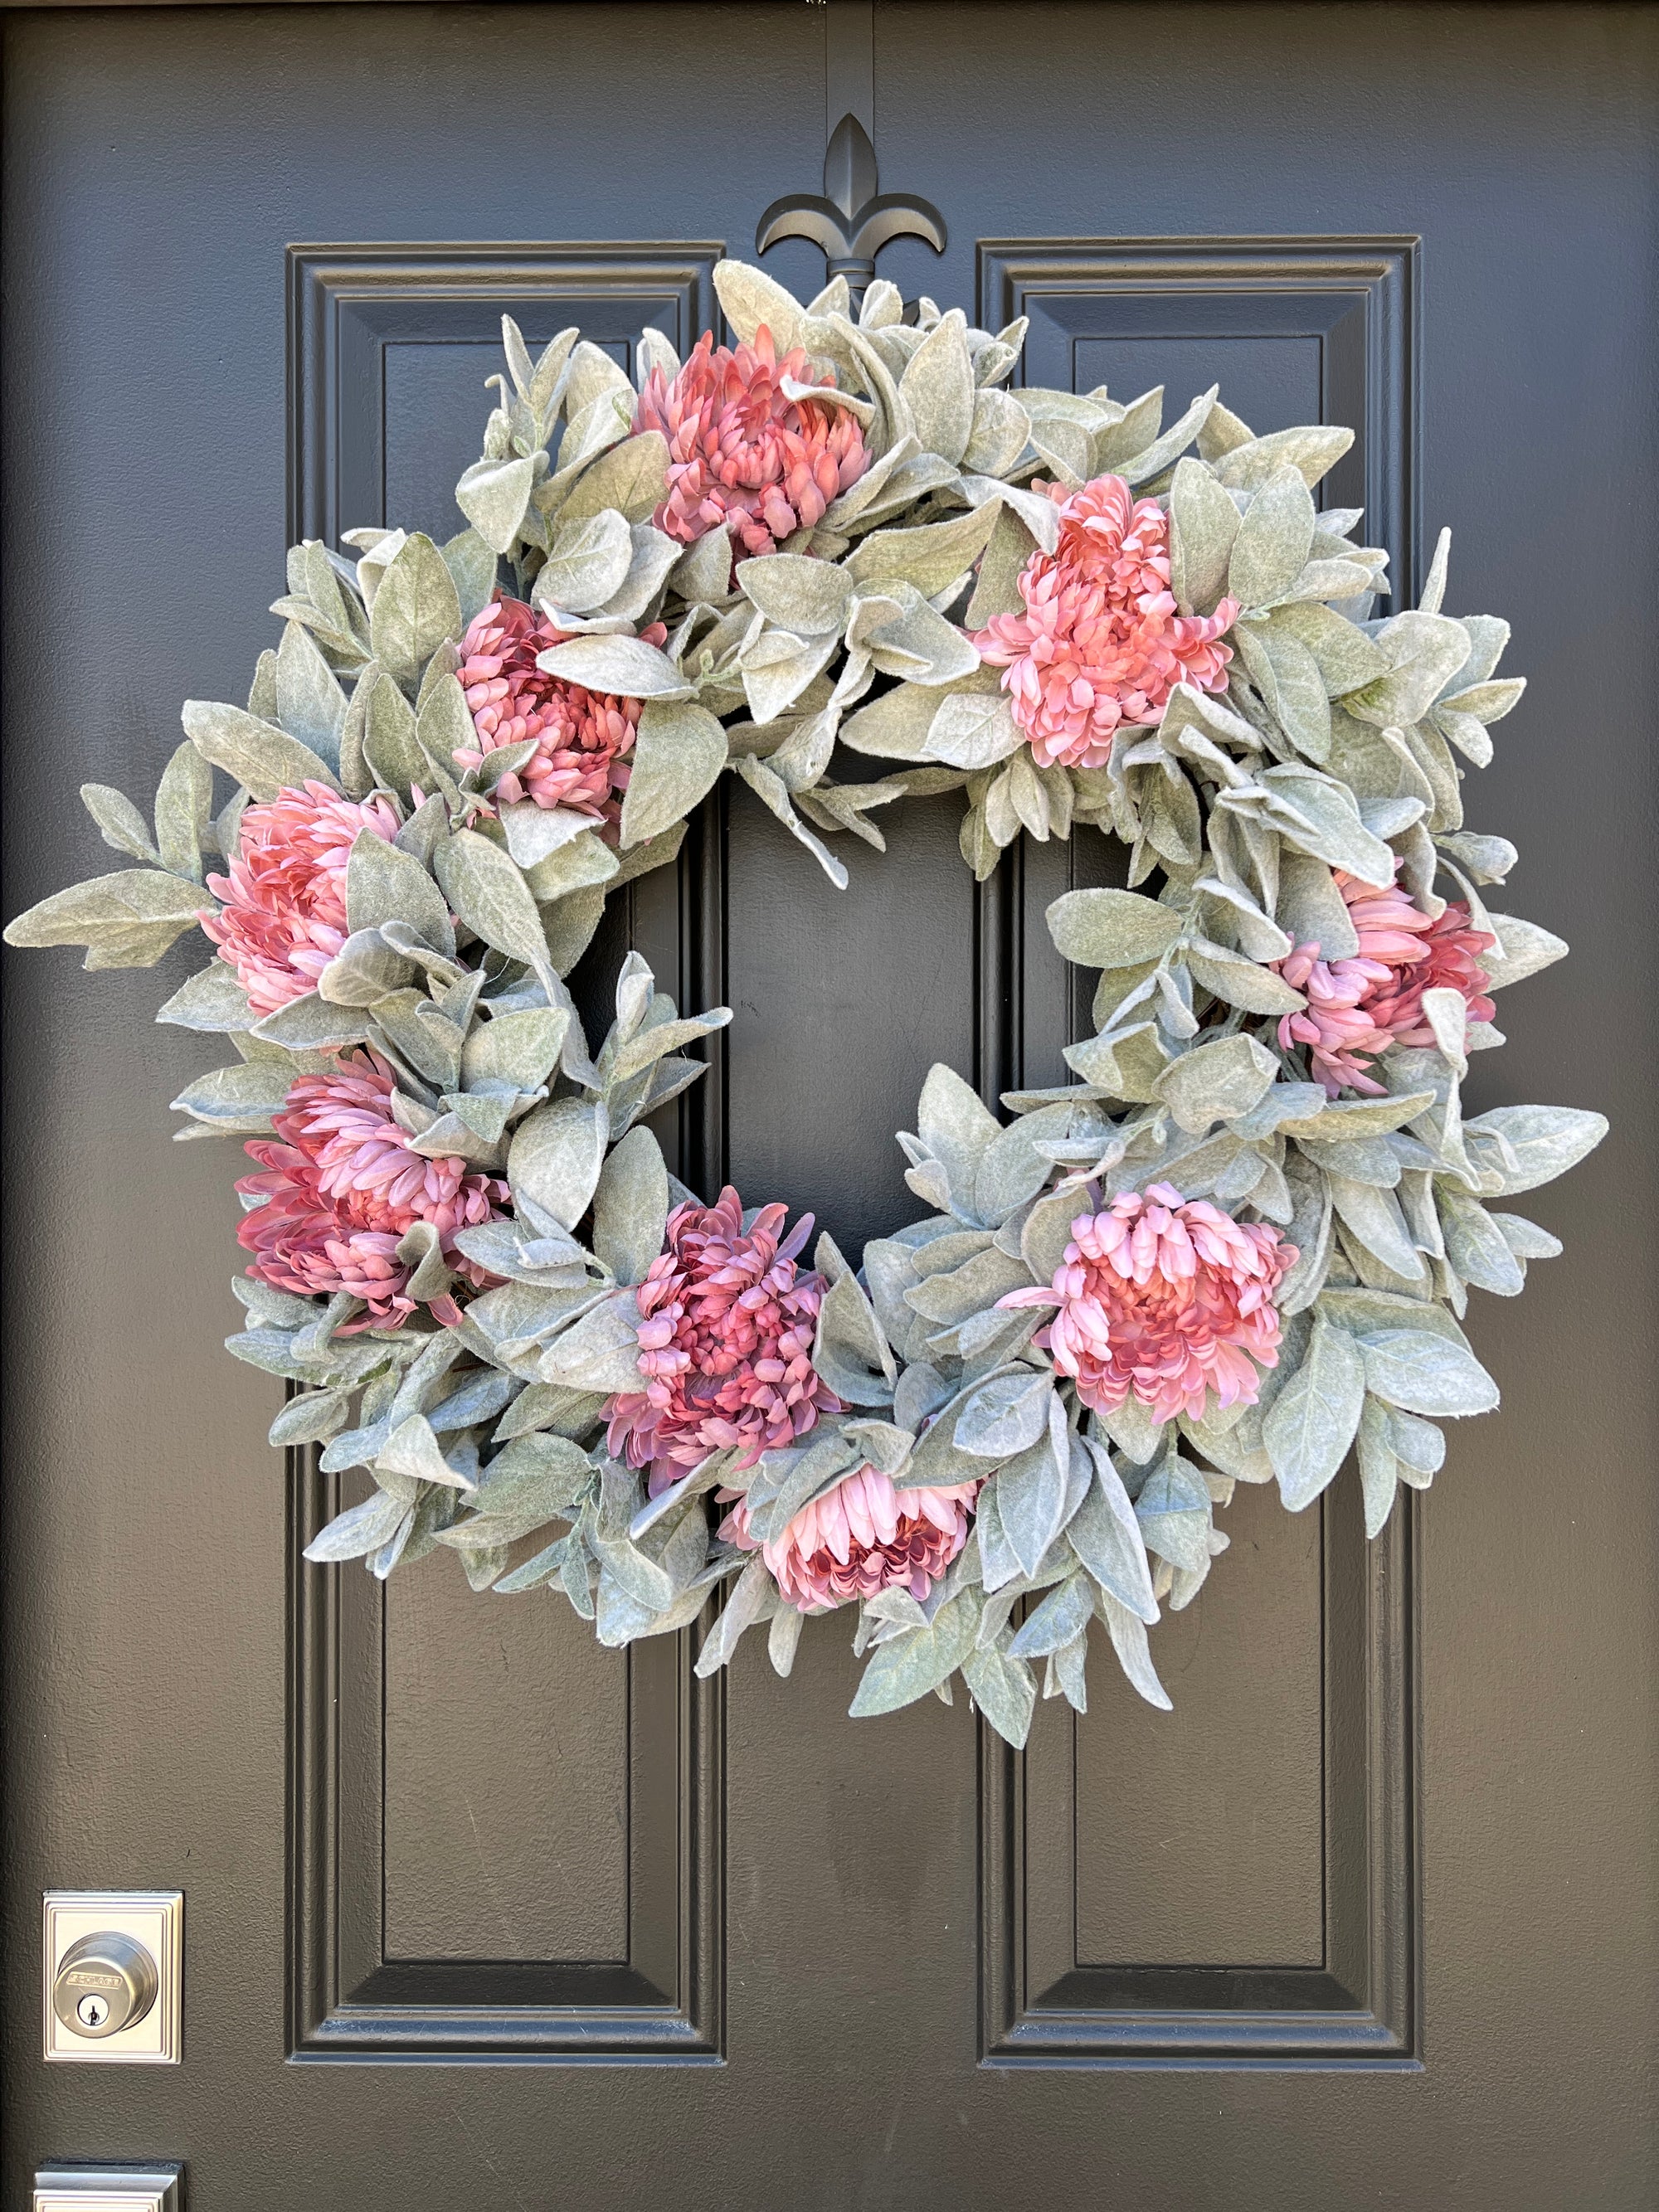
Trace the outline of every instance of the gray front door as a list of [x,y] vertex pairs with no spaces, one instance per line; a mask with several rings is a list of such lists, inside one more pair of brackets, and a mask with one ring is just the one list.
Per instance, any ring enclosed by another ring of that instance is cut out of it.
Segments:
[[[1409,583],[1443,521],[1459,608],[1514,622],[1510,665],[1532,678],[1481,785],[1480,826],[1514,838],[1526,911],[1566,937],[1575,956],[1506,1003],[1510,1048],[1477,1076],[1477,1105],[1547,1097],[1613,1116],[1614,1134],[1538,1217],[1567,1241],[1518,1304],[1482,1300],[1475,1325],[1504,1411],[1459,1434],[1435,1487],[1364,1547],[1357,1480],[1289,1517],[1258,1490],[1200,1601],[1158,1631],[1172,1714],[1143,1707],[1104,1665],[1081,1721],[1048,1704],[1021,1758],[980,1729],[963,1701],[852,1723],[856,1663],[831,1623],[810,1626],[792,1680],[747,1645],[719,1686],[695,1683],[690,1640],[601,1650],[557,1603],[473,1595],[439,1556],[382,1593],[357,1570],[307,1568],[298,1556],[336,1486],[266,1449],[276,1386],[225,1358],[234,1268],[228,1147],[172,1146],[164,1104],[204,1062],[195,1040],[149,1024],[150,981],[17,955],[10,966],[5,1194],[12,1427],[4,1492],[8,1755],[5,2202],[53,2158],[185,2160],[194,2212],[561,2207],[955,2209],[962,2205],[1472,2211],[1650,2204],[1659,2167],[1645,2068],[1656,1964],[1652,1706],[1653,16],[1623,9],[878,4],[873,122],[885,189],[926,196],[945,214],[941,258],[917,240],[882,265],[988,327],[1030,316],[1026,375],[1078,388],[1221,390],[1258,431],[1325,416],[1360,434],[1333,496],[1364,505]],[[476,444],[505,306],[534,343],[578,320],[624,355],[647,320],[685,348],[715,313],[708,271],[721,249],[751,256],[757,217],[779,194],[817,189],[825,121],[825,10],[771,5],[68,8],[8,15],[5,718],[9,913],[100,865],[94,831],[70,810],[83,779],[148,790],[186,697],[236,698],[271,623],[287,538],[386,520],[456,527],[449,489]],[[892,1136],[944,1059],[988,1094],[1044,1082],[1085,1014],[1041,925],[1069,884],[1121,880],[1096,833],[1012,853],[976,891],[957,854],[953,798],[885,817],[889,851],[856,849],[838,895],[742,787],[710,806],[668,880],[620,908],[590,958],[604,988],[630,933],[684,1000],[737,1011],[684,1123],[681,1170],[811,1207],[843,1246],[915,1211]],[[39,1913],[47,1887],[182,1887],[187,1896],[184,2061],[179,2069],[44,2066],[40,2057]],[[822,257],[799,241],[767,264],[799,292],[822,283]]]

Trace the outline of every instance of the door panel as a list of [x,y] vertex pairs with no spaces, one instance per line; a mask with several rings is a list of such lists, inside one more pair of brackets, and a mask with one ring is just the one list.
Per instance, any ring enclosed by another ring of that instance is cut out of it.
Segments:
[[[1411,2064],[1420,2041],[1410,1968],[1415,1948],[1411,1744],[1399,1722],[1409,1690],[1402,1663],[1413,1629],[1406,1516],[1368,1548],[1355,1501],[1341,1488],[1292,1522],[1272,1497],[1242,1491],[1224,1518],[1232,1546],[1187,1615],[1170,1621],[1154,1650],[1175,1712],[1126,1711],[1116,1699],[1079,1717],[1057,1699],[1041,1710],[1023,1760],[987,1745],[984,1819],[988,1840],[981,1912],[987,2055],[998,2059],[1170,2053],[1283,2057],[1296,2051]],[[1169,420],[1212,383],[1259,433],[1313,420],[1348,424],[1356,443],[1319,490],[1322,505],[1360,504],[1409,594],[1416,540],[1407,522],[1416,479],[1417,251],[1409,239],[1245,241],[997,240],[980,246],[981,321],[988,328],[1027,313],[1026,375],[1081,391],[1102,381],[1121,399],[1163,384]],[[1103,880],[1103,838],[1024,842],[1000,872],[1018,951],[993,934],[991,997],[1006,1005],[1008,1079],[1056,1080],[1062,1043],[1089,1030],[1090,976],[1067,971],[1048,938],[1043,910],[1063,891]]]
[[[1443,520],[1455,529],[1451,604],[1509,615],[1531,690],[1470,793],[1472,820],[1522,847],[1516,901],[1576,953],[1516,994],[1509,1052],[1476,1063],[1476,1108],[1534,1096],[1603,1108],[1614,1134],[1569,1182],[1528,1203],[1568,1252],[1474,1320],[1505,1409],[1455,1437],[1447,1472],[1369,1552],[1347,1488],[1299,1519],[1243,1492],[1209,1583],[1153,1642],[1176,1711],[1144,1710],[1098,1652],[1085,1720],[1046,1705],[1019,1759],[957,1705],[848,1722],[858,1667],[836,1623],[810,1628],[787,1684],[749,1638],[723,1685],[693,1683],[690,1637],[608,1655],[555,1603],[472,1596],[441,1557],[392,1590],[299,1560],[340,1486],[265,1449],[272,1389],[216,1348],[231,1322],[230,1148],[166,1146],[161,1106],[204,1062],[196,1040],[149,1026],[143,979],[80,974],[59,954],[10,959],[7,1176],[13,1404],[6,1475],[8,2203],[46,2158],[184,2157],[193,2208],[592,2206],[945,2208],[1115,2194],[1172,2212],[1648,2205],[1659,2188],[1650,2075],[1659,1903],[1653,1865],[1652,1137],[1648,578],[1658,570],[1650,410],[1654,19],[1633,9],[881,5],[874,15],[874,130],[884,185],[945,210],[948,250],[897,241],[884,272],[993,324],[1029,312],[1032,379],[1187,396],[1211,381],[1258,430],[1323,415],[1362,432],[1328,497],[1359,505],[1408,579]],[[84,778],[144,788],[175,742],[181,697],[240,697],[270,625],[284,538],[386,518],[448,532],[507,307],[536,340],[574,320],[623,357],[646,320],[684,345],[712,317],[708,270],[779,194],[818,188],[826,103],[824,10],[759,4],[46,9],[7,16],[6,832],[13,911],[103,860],[64,799]],[[690,1181],[812,1207],[848,1249],[913,1210],[893,1143],[936,1056],[996,1092],[1057,1079],[1091,990],[1053,956],[1042,914],[1069,885],[1122,881],[1124,855],[1097,836],[1016,851],[978,891],[957,859],[952,800],[890,810],[885,856],[840,839],[854,888],[840,896],[743,788],[706,808],[679,863],[614,902],[580,984],[594,1007],[631,940],[684,1005],[735,1007],[707,1080],[664,1133]],[[42,2066],[33,1970],[42,1887],[179,1885],[187,1892],[185,2065],[172,2070]],[[822,257],[791,240],[766,261],[802,297],[822,283]]]
[[388,1960],[623,1960],[628,1957],[629,1667],[625,1655],[605,1650],[569,1608],[480,1606],[460,1577],[415,1577],[390,1582],[385,1594],[384,1945]]

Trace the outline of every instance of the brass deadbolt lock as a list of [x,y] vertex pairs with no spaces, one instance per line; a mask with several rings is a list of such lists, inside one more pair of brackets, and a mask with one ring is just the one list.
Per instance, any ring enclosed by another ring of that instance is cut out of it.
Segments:
[[126,1935],[111,1930],[86,1936],[74,1943],[61,1959],[52,1985],[52,2007],[64,2029],[81,2039],[97,2039],[114,2035],[142,2021],[154,2006],[160,1982],[155,1961],[143,1946]]

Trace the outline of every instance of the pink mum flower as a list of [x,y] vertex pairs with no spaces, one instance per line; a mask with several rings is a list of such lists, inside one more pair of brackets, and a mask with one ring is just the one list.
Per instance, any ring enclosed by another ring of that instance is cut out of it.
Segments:
[[1276,1366],[1281,1325],[1272,1296],[1298,1254],[1268,1224],[1239,1224],[1207,1202],[1183,1200],[1178,1189],[1163,1183],[1116,1197],[1107,1212],[1079,1216],[1050,1287],[1017,1291],[998,1302],[1004,1307],[1054,1305],[1060,1310],[1035,1340],[1049,1350],[1057,1373],[1074,1378],[1081,1401],[1099,1412],[1111,1412],[1133,1395],[1163,1424],[1182,1413],[1200,1419],[1212,1389],[1221,1407],[1256,1402],[1259,1366]]
[[761,1208],[745,1233],[738,1194],[728,1185],[711,1207],[688,1201],[669,1214],[665,1246],[638,1290],[640,1369],[648,1380],[644,1392],[617,1394],[607,1403],[608,1449],[637,1468],[652,1464],[653,1493],[718,1450],[742,1447],[738,1467],[753,1466],[764,1450],[787,1445],[815,1425],[820,1413],[839,1413],[842,1403],[822,1382],[811,1364],[812,1342],[825,1285],[817,1273],[798,1273],[795,1262],[814,1225],[810,1213],[780,1243],[787,1207],[778,1203]]
[[[286,1110],[275,1117],[276,1140],[250,1141],[244,1149],[266,1171],[239,1181],[237,1192],[259,1201],[239,1225],[239,1242],[256,1257],[248,1273],[276,1288],[307,1296],[347,1292],[367,1302],[368,1312],[344,1330],[399,1324],[416,1307],[404,1291],[410,1270],[396,1258],[398,1241],[417,1220],[436,1224],[448,1265],[477,1289],[496,1280],[451,1247],[456,1231],[497,1218],[507,1210],[509,1190],[504,1181],[470,1170],[459,1156],[429,1158],[411,1150],[407,1135],[391,1116],[393,1076],[376,1054],[366,1050],[343,1055],[335,1071],[298,1078],[287,1094]],[[460,1318],[453,1297],[431,1301],[434,1316],[447,1325]]]
[[[614,823],[629,778],[626,759],[633,749],[642,703],[638,698],[590,691],[537,667],[537,654],[568,641],[568,635],[525,603],[499,594],[470,623],[461,643],[462,665],[458,672],[477,738],[477,745],[457,749],[453,757],[464,768],[478,769],[490,752],[534,738],[538,748],[520,769],[503,774],[493,788],[498,799],[509,803],[528,799],[546,809],[563,808]],[[640,633],[647,643],[665,644],[666,629],[659,623]]]
[[1474,928],[1467,902],[1451,902],[1435,921],[1418,910],[1397,885],[1379,890],[1336,869],[1332,873],[1356,927],[1358,955],[1329,962],[1321,957],[1317,942],[1301,945],[1274,967],[1308,1000],[1306,1009],[1281,1018],[1277,1033],[1282,1048],[1307,1045],[1313,1073],[1333,1099],[1345,1088],[1375,1097],[1385,1089],[1368,1071],[1376,1057],[1396,1042],[1425,1047],[1435,1041],[1422,1013],[1423,994],[1431,988],[1459,989],[1473,1021],[1491,1020],[1495,1011],[1477,957],[1496,942],[1490,934]]
[[799,527],[817,524],[830,502],[862,477],[870,461],[857,418],[846,410],[787,398],[781,389],[783,378],[833,386],[833,379],[812,377],[804,348],[777,359],[771,331],[763,325],[751,345],[715,349],[707,331],[671,386],[659,368],[651,371],[636,407],[633,428],[660,430],[669,445],[668,495],[653,517],[657,528],[685,544],[729,522],[738,547],[751,556],[763,555]]
[[979,1481],[896,1489],[889,1476],[866,1464],[803,1509],[776,1538],[759,1545],[750,1533],[747,1506],[740,1493],[720,1492],[722,1500],[738,1498],[719,1533],[747,1551],[758,1550],[784,1597],[803,1613],[820,1613],[890,1588],[906,1588],[920,1603],[966,1543]]
[[223,904],[220,915],[204,917],[203,929],[220,946],[220,957],[234,968],[257,1017],[264,1015],[316,988],[317,980],[346,941],[345,878],[351,848],[364,829],[390,842],[401,824],[392,801],[380,795],[361,802],[342,797],[319,780],[301,787],[283,789],[271,802],[247,806],[241,817],[238,854],[230,860],[228,875],[209,875],[206,886]]
[[1024,613],[995,617],[973,640],[985,662],[1006,668],[1002,684],[1039,764],[1096,768],[1107,764],[1116,729],[1158,723],[1173,688],[1182,682],[1212,693],[1224,690],[1231,649],[1218,642],[1238,613],[1238,602],[1224,598],[1211,617],[1181,617],[1171,591],[1167,520],[1155,500],[1134,500],[1124,479],[1107,474],[1068,494],[1060,484],[1045,487],[1060,508],[1060,541],[1055,554],[1035,553],[1018,578]]

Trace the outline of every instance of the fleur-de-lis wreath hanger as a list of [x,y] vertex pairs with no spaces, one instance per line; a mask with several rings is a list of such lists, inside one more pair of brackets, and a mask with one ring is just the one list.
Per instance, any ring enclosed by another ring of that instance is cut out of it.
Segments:
[[823,195],[786,196],[767,208],[757,228],[756,250],[761,254],[783,238],[801,237],[819,246],[826,255],[828,276],[843,276],[856,296],[874,279],[876,254],[902,235],[921,237],[939,253],[948,240],[944,218],[930,202],[880,191],[876,150],[860,121],[850,112],[844,114],[828,143],[823,171]]

